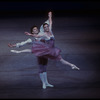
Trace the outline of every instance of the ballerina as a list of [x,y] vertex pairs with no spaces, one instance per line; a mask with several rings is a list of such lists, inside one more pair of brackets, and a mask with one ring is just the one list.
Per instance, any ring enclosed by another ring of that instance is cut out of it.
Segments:
[[[75,65],[71,63],[70,63],[62,58],[61,53],[60,55],[61,50],[59,48],[55,47],[55,40],[52,30],[52,12],[49,12],[49,15],[48,13],[50,25],[47,24],[49,23],[44,23],[43,26],[40,26],[44,28],[43,29],[42,34],[34,34],[36,35],[32,34],[31,35],[32,36],[40,39],[41,37],[41,40],[39,41],[34,41],[33,44],[32,49],[26,49],[18,51],[19,50],[11,50],[11,52],[17,53],[28,52],[32,52],[34,55],[39,56],[44,56],[46,58],[55,59],[53,60],[58,60],[64,64],[71,66],[72,69],[75,69],[80,70],[80,68],[79,68]],[[26,35],[30,35],[31,34],[28,34]]]
[[[79,68],[75,65],[63,59],[60,53],[61,53],[61,49],[60,49],[56,47],[55,46],[55,39],[54,35],[52,31],[52,12],[49,12],[48,14],[49,18],[42,26],[41,24],[40,31],[42,31],[38,34],[31,34],[27,32],[24,34],[32,36],[37,40],[35,41],[33,41],[32,49],[26,49],[17,51],[19,50],[11,50],[11,52],[16,53],[21,53],[26,52],[33,53],[35,56],[40,57],[44,57],[46,59],[51,59],[60,61],[62,64],[68,65],[73,69],[81,70],[79,69],[81,68]],[[40,77],[43,84],[43,89],[46,89],[46,86],[53,87],[54,87],[54,86],[50,84],[47,82],[46,83],[47,79],[47,74],[46,69],[44,72],[40,73]],[[46,84],[47,83],[49,84]]]

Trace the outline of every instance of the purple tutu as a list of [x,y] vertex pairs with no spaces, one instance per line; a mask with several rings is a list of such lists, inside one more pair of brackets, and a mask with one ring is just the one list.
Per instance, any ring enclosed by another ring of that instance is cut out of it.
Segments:
[[54,44],[55,40],[53,39],[49,39],[51,40],[44,40],[38,41],[34,41],[32,48],[32,54],[33,52],[35,56],[44,56],[44,57],[56,60],[60,60],[61,58],[60,54],[61,50],[58,48],[54,46]]

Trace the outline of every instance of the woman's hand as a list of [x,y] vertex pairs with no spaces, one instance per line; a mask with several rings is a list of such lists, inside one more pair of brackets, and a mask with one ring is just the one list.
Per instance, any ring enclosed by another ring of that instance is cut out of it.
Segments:
[[52,13],[51,10],[48,14],[49,17],[52,17]]
[[25,32],[25,34],[31,36],[32,34],[28,32]]

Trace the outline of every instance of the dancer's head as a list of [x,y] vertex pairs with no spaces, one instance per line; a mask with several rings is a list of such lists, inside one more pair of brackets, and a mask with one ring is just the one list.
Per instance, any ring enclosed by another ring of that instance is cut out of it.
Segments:
[[31,34],[38,34],[39,32],[38,27],[37,26],[33,26],[31,29]]
[[49,25],[46,23],[43,24],[44,32],[49,32]]

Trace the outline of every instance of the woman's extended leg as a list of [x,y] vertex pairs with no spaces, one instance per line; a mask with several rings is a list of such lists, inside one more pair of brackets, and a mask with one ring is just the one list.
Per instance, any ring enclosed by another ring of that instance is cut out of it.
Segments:
[[75,65],[71,63],[70,63],[62,58],[60,60],[63,64],[71,66],[72,69],[75,69],[80,70],[80,68],[79,68]]

